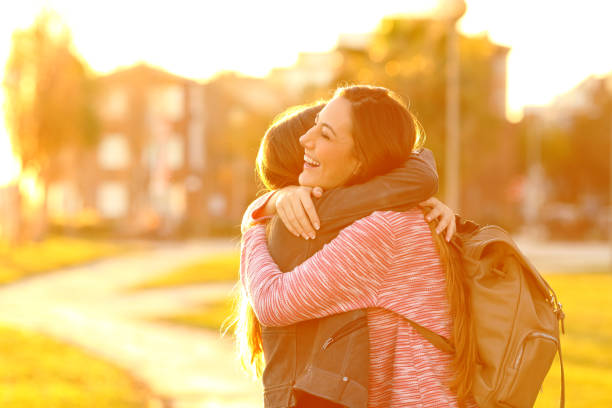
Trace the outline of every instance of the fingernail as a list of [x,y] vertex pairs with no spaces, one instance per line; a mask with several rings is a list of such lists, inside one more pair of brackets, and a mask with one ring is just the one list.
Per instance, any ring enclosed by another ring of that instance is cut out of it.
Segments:
[[314,226],[316,230],[319,230],[320,226],[318,223],[315,223]]
[[315,238],[315,234],[314,233],[309,235],[310,239],[314,239]]

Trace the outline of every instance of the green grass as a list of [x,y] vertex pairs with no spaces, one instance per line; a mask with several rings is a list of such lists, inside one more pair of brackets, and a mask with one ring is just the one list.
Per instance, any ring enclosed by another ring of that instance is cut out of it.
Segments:
[[105,241],[98,241],[60,236],[54,236],[39,242],[32,242],[12,247],[4,243],[0,243],[0,284],[6,284],[25,277],[55,270],[61,268],[88,262],[105,257],[125,252],[130,248],[127,246]]
[[[612,407],[612,274],[598,273],[576,274],[544,275],[557,294],[566,314],[565,324],[566,334],[561,336],[561,341],[566,379],[566,401],[568,407],[584,408]],[[560,372],[558,358],[553,365],[543,385],[544,392],[538,396],[536,407],[544,408],[558,406],[560,386]]]
[[224,322],[231,314],[233,310],[233,301],[230,297],[219,301],[202,304],[198,309],[191,312],[158,319],[163,321],[195,327],[220,331]]
[[136,290],[179,286],[212,282],[231,281],[237,281],[239,274],[239,255],[238,251],[231,251],[208,256],[197,262],[175,269],[164,275],[134,286],[129,290]]
[[151,394],[149,390],[118,368],[86,353],[77,348],[49,338],[43,335],[15,329],[0,327],[0,401],[0,406],[8,408],[79,408],[83,407],[94,408],[144,408],[148,406]]
[[[612,274],[595,272],[574,274],[546,274],[545,277],[555,290],[566,314],[565,324],[566,332],[561,339],[566,377],[566,399],[568,407],[579,408],[612,407]],[[238,257],[227,259],[225,254],[223,263],[217,257],[180,270],[159,281],[160,287],[164,281],[174,285],[193,283],[201,283],[213,280],[235,280],[238,269]],[[190,313],[164,318],[166,321],[209,329],[219,330],[223,321],[229,316],[232,310],[231,300],[227,300],[206,304]],[[537,400],[536,407],[545,408],[558,406],[560,391],[560,374],[558,357],[544,382],[543,389]]]

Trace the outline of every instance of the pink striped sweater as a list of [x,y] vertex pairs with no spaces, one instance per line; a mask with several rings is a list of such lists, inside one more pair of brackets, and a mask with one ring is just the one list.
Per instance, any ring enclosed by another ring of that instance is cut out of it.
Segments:
[[417,333],[403,317],[409,318],[445,337],[450,337],[451,322],[445,284],[445,274],[429,228],[418,209],[405,212],[375,212],[341,231],[337,237],[305,262],[288,273],[282,273],[269,254],[264,226],[258,224],[244,233],[241,254],[241,278],[260,323],[270,326],[283,326],[306,320],[351,310],[367,308],[370,339],[369,407],[457,407],[456,398],[446,385],[453,374],[449,366],[452,356],[439,350]]

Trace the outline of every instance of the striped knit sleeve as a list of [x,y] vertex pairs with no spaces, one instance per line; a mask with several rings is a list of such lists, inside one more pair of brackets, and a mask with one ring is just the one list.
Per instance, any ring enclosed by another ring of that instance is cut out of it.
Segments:
[[241,224],[241,233],[243,234],[251,227],[256,224],[265,222],[272,217],[270,216],[260,216],[259,212],[264,208],[269,200],[276,191],[270,191],[259,197],[252,202],[248,207],[243,216]]
[[310,258],[290,272],[282,273],[274,262],[268,250],[264,227],[258,226],[250,229],[243,237],[241,253],[241,279],[248,293],[255,312],[261,323],[268,326],[283,326],[310,319],[322,317],[346,311],[376,306],[378,302],[378,291],[382,286],[394,253],[394,235],[383,213],[377,212],[354,223],[340,232],[338,236]]

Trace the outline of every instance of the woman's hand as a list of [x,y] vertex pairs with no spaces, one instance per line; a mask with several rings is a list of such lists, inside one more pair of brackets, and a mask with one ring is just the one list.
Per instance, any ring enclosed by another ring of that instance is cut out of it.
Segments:
[[429,222],[435,219],[438,219],[438,224],[436,228],[436,233],[439,234],[446,229],[445,239],[448,243],[456,231],[455,212],[435,197],[432,197],[418,204],[420,207],[426,209],[431,209],[425,216],[426,221]]
[[276,191],[274,195],[274,204],[276,212],[288,230],[296,236],[301,236],[305,239],[315,239],[315,230],[319,230],[320,222],[311,197],[320,197],[324,191],[319,187],[289,186]]

